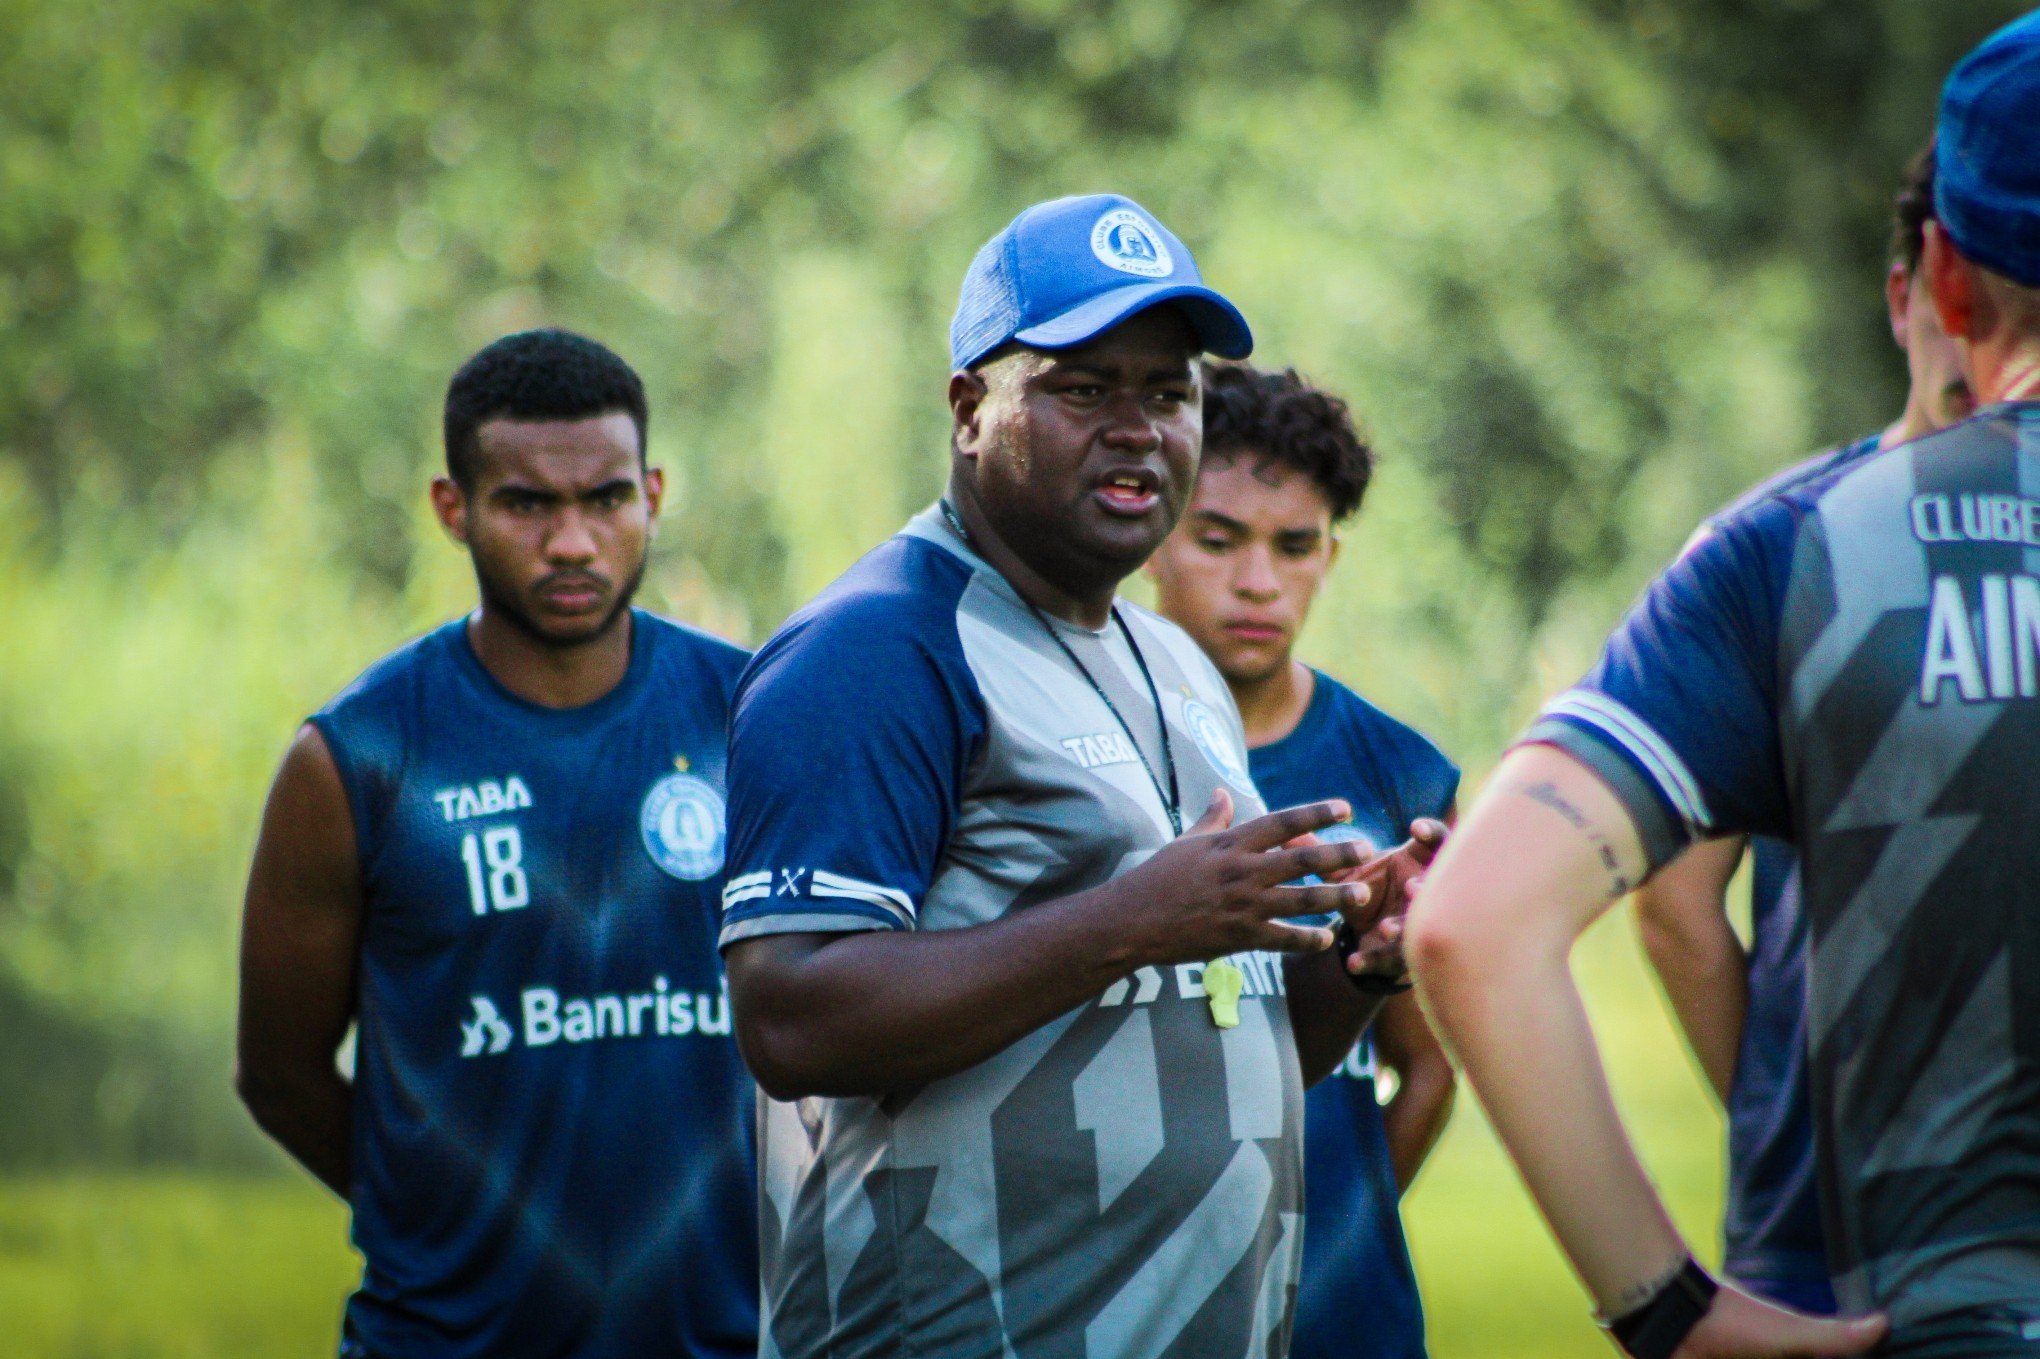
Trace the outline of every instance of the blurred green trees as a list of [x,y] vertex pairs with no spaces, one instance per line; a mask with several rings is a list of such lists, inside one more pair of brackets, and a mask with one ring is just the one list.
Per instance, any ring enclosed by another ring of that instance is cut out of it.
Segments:
[[1704,512],[1776,464],[1888,420],[1902,391],[1878,302],[1885,203],[1901,163],[1923,139],[1946,63],[2021,5],[2013,0],[1258,0],[581,3],[290,4],[275,0],[0,0],[0,511],[0,1094],[32,1112],[0,1132],[0,1164],[63,1157],[237,1157],[249,1147],[225,1086],[239,882],[267,774],[296,721],[383,649],[465,604],[465,567],[422,514],[443,380],[466,353],[502,331],[546,321],[587,330],[633,359],[653,392],[652,451],[679,483],[652,581],[653,602],[750,641],[935,491],[941,473],[945,320],[976,244],[1034,198],[1115,187],[1163,214],[1255,321],[1264,361],[1295,364],[1349,394],[1373,428],[1387,466],[1309,643],[1315,655],[1482,767],[1540,693],[1571,677],[1623,601]]

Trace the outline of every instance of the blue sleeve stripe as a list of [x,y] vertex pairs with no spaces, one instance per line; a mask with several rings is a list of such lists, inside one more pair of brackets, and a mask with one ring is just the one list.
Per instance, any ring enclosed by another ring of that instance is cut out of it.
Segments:
[[849,901],[824,905],[811,902],[803,898],[788,899],[780,898],[777,905],[749,907],[725,913],[725,928],[740,922],[791,917],[813,918],[843,916],[853,918],[861,922],[875,922],[889,928],[911,929],[911,924],[902,922],[896,914],[861,902]]
[[727,949],[731,944],[745,939],[780,934],[838,934],[903,929],[891,916],[874,911],[868,912],[853,908],[809,911],[804,910],[756,912],[727,919],[718,937],[718,948]]
[[1644,719],[1624,705],[1605,694],[1577,688],[1560,696],[1545,708],[1544,716],[1568,718],[1590,727],[1621,748],[1654,780],[1663,796],[1678,813],[1692,838],[1705,838],[1713,821],[1696,781],[1682,758]]

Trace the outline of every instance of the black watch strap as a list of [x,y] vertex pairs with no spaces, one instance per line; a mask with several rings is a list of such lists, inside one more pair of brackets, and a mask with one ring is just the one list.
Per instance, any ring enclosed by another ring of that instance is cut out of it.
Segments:
[[1350,924],[1342,920],[1335,930],[1333,948],[1342,973],[1356,990],[1371,996],[1391,996],[1407,992],[1412,989],[1413,983],[1406,972],[1392,975],[1372,972],[1355,974],[1345,969],[1345,960],[1359,949],[1358,937]]
[[1392,996],[1406,993],[1413,989],[1413,983],[1407,973],[1393,976],[1379,973],[1364,973],[1356,974],[1348,972],[1347,977],[1356,990],[1369,995]]
[[1632,1359],[1669,1359],[1708,1311],[1720,1285],[1689,1255],[1679,1270],[1644,1303],[1618,1317],[1601,1321],[1601,1325]]

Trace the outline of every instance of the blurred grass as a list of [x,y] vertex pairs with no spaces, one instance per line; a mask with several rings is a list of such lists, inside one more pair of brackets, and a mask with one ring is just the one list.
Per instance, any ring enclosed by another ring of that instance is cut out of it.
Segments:
[[[1590,1302],[1562,1259],[1470,1092],[1463,1087],[1453,1123],[1405,1202],[1405,1220],[1424,1300],[1433,1359],[1604,1359],[1614,1352],[1589,1322]],[[1572,965],[1587,1002],[1617,1101],[1640,1153],[1679,1225],[1705,1262],[1718,1264],[1724,1128],[1646,970],[1631,914],[1625,906],[1591,929],[1575,950]]]
[[[346,1242],[346,1212],[307,1179],[165,1174],[77,1174],[0,1181],[0,1350],[23,1359],[282,1359],[333,1353],[340,1309],[359,1267]],[[1409,1229],[1425,1295],[1434,1359],[1599,1359],[1610,1352],[1587,1321],[1587,1302],[1556,1251],[1470,1096],[1408,1202]],[[1620,1099],[1648,1162],[1690,1237],[1712,1258],[1719,1207],[1719,1125],[1642,969],[1627,913],[1604,922],[1584,939],[1574,959]]]
[[359,1268],[346,1243],[345,1209],[308,1181],[293,1177],[234,1177],[196,1173],[86,1174],[0,1181],[0,1350],[19,1359],[279,1359],[335,1353],[340,1306]]

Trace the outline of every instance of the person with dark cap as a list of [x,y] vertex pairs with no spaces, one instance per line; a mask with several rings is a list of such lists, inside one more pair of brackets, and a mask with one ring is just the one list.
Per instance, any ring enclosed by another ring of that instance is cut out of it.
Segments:
[[[1552,703],[1501,766],[1433,870],[1407,925],[1419,989],[1618,1344],[1648,1359],[1861,1353],[2003,1359],[2040,1354],[2040,764],[2040,92],[2040,13],[1995,33],[1950,74],[1938,119],[1935,209],[1922,260],[1931,301],[1981,407],[1971,419],[1771,497],[1733,516],[1651,585],[1584,681]],[[1810,939],[1807,1022],[1821,1196],[1837,1296],[1850,1321],[1807,1317],[1761,1301],[1699,1268],[1638,1163],[1616,1114],[1565,959],[1576,936],[1613,902],[1697,840],[1747,832],[1788,838],[1799,852]]]
[[[1252,338],[1236,307],[1203,283],[1185,245],[1132,200],[1099,194],[1030,207],[980,251],[968,271],[952,331],[950,484],[943,499],[857,563],[770,639],[740,681],[731,725],[729,869],[722,934],[739,1042],[766,1096],[760,1106],[763,1353],[791,1359],[850,1354],[1231,1358],[1286,1355],[1301,1246],[1302,1089],[1342,1061],[1384,996],[1402,986],[1399,913],[1443,826],[1386,855],[1311,836],[1348,814],[1338,801],[1262,814],[1228,687],[1186,633],[1114,595],[1170,532],[1194,485],[1201,445],[1200,352],[1244,357]],[[1334,912],[1335,929],[1284,918]]]

